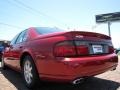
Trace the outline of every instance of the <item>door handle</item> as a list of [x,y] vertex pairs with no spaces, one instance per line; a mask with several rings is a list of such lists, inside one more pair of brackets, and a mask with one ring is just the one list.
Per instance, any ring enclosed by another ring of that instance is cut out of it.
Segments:
[[13,46],[11,44],[9,48],[12,49],[13,49]]
[[18,47],[21,48],[23,48],[23,46]]

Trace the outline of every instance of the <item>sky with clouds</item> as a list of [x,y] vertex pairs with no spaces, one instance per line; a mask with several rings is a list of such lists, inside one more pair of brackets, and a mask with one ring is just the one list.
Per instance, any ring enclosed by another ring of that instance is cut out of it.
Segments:
[[[120,1],[118,0],[1,0],[0,3],[0,39],[2,39],[11,40],[16,34],[25,29],[29,27],[37,26],[38,27],[56,27],[64,29],[74,29],[84,31],[89,31],[101,33],[108,35],[108,30],[107,25],[106,23],[102,24],[96,24],[95,19],[95,15],[108,13],[119,12],[120,12],[120,8],[119,10],[120,5]],[[118,40],[119,38],[120,32],[119,27],[120,29],[120,22],[113,22],[115,23],[111,23],[111,30],[112,40],[115,47],[120,47],[120,41]]]

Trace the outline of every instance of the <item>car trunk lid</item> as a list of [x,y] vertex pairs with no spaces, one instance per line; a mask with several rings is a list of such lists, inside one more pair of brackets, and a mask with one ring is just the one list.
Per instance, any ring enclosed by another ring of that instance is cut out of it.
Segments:
[[[67,32],[63,34],[66,38],[67,36],[67,40],[63,42],[58,43],[56,46],[59,47],[54,51],[58,53],[55,55],[59,56],[62,56],[63,53],[63,56],[81,56],[96,55],[101,55],[105,54],[114,53],[114,49],[112,44],[111,39],[109,36],[97,33],[88,32],[76,31],[70,31],[72,32]],[[64,53],[68,53],[67,55]]]

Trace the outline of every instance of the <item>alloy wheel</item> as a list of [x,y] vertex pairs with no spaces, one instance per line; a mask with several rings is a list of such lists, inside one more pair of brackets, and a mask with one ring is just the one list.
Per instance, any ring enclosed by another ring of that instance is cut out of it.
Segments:
[[30,61],[28,60],[26,60],[24,64],[24,76],[27,83],[30,84],[32,81],[33,76],[32,71],[32,66]]

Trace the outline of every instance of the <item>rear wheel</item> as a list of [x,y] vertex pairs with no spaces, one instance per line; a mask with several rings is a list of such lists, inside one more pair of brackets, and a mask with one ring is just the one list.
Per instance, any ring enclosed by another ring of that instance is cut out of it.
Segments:
[[32,88],[36,86],[38,84],[39,78],[35,65],[31,57],[29,56],[25,56],[24,60],[22,64],[22,72],[23,78],[25,83],[28,88]]
[[2,52],[0,52],[0,63],[2,60],[2,56],[3,56]]

